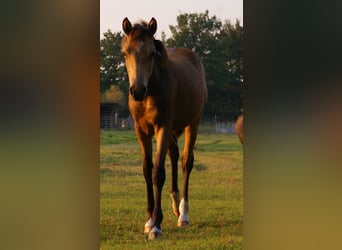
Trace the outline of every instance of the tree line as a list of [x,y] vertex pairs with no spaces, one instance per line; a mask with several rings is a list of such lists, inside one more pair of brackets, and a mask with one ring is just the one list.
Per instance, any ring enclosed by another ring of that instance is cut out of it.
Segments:
[[[185,13],[178,16],[176,26],[169,26],[171,33],[171,37],[167,38],[165,32],[162,32],[162,41],[166,47],[185,47],[193,50],[199,55],[205,68],[208,93],[208,101],[206,105],[202,116],[204,120],[234,120],[239,114],[243,104],[243,51],[242,46],[243,32],[243,28],[237,19],[234,24],[227,20],[223,22],[214,16],[210,16],[208,10],[203,13]],[[112,32],[109,30],[103,34],[104,38],[100,40],[100,83],[101,101],[119,103],[120,113],[121,116],[128,116],[127,100],[128,92],[128,83],[126,70],[124,64],[124,58],[120,51],[120,47],[123,36],[122,32]]]

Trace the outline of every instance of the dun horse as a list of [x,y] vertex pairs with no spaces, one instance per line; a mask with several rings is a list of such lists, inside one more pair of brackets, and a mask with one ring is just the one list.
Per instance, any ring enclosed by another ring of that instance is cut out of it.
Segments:
[[235,126],[235,130],[241,143],[242,145],[244,140],[243,125],[243,114],[240,114],[237,119]]
[[[171,157],[172,175],[170,194],[172,201],[173,212],[178,218],[177,225],[181,227],[189,224],[188,211],[189,211],[188,194],[189,177],[193,167],[194,157],[193,150],[197,135],[200,118],[207,96],[204,68],[198,56],[189,49],[183,48],[166,49],[161,41],[153,39],[158,25],[153,17],[149,23],[142,21],[133,25],[126,17],[121,24],[126,35],[123,39],[121,49],[125,59],[129,82],[129,108],[134,120],[136,134],[141,147],[143,158],[143,171],[147,188],[147,206],[148,220],[145,225],[144,232],[149,234],[149,239],[157,238],[162,236],[161,224],[163,217],[161,206],[162,189],[165,181],[165,159],[167,154]],[[177,165],[179,154],[177,139],[184,132],[185,139],[182,158],[183,188],[180,198],[177,178],[178,174]],[[152,158],[152,138],[155,134],[156,138],[156,153],[154,165]]]

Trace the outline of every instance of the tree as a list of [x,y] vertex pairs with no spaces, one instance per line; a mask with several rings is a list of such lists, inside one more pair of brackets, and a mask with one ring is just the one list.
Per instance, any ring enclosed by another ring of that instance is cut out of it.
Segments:
[[221,26],[221,22],[217,20],[215,16],[209,18],[209,12],[207,11],[202,14],[190,13],[192,14],[180,14],[177,18],[178,26],[169,26],[172,34],[172,37],[166,41],[167,47],[185,47],[191,49],[195,52],[199,54],[202,59],[211,53],[211,47],[215,39],[215,34],[220,31]]
[[100,98],[102,103],[116,103],[123,106],[125,101],[124,94],[120,89],[118,85],[111,85],[109,89],[107,89],[102,95],[101,93],[101,98]]
[[[113,91],[124,94],[119,104],[120,112],[126,115],[128,114],[127,103],[127,95],[128,91],[127,76],[126,70],[124,64],[124,60],[123,56],[121,52],[121,42],[123,37],[120,32],[113,33],[109,30],[103,34],[104,38],[100,40],[100,92],[102,96],[107,90],[107,97],[110,90],[113,95]],[[115,85],[119,89],[112,88],[110,87]]]
[[228,20],[224,24],[214,16],[210,17],[208,10],[204,13],[180,14],[177,18],[177,26],[170,26],[172,37],[168,39],[163,36],[168,47],[185,47],[190,49],[199,54],[205,67],[208,90],[208,102],[205,108],[203,116],[210,120],[215,115],[220,119],[235,119],[237,116],[241,107],[242,99],[242,83],[243,79],[242,64],[242,28],[238,20],[234,26]]
[[217,65],[219,69],[212,69],[214,76],[213,81],[216,81],[211,86],[212,95],[211,106],[219,116],[220,117],[226,117],[229,119],[235,119],[238,115],[242,107],[243,99],[243,52],[242,47],[243,29],[238,20],[234,26],[230,21],[225,21],[220,32],[217,36],[218,43],[217,47],[219,50],[215,53],[222,56],[218,58],[218,61],[213,65]]

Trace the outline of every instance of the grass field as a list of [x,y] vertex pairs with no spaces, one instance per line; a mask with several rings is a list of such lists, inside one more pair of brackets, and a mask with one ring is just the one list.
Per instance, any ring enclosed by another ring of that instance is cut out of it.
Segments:
[[[149,241],[143,231],[143,227],[147,219],[146,208],[146,189],[142,169],[140,148],[133,131],[123,131],[101,132],[100,139],[100,206],[101,250],[114,249],[242,249],[243,215],[243,170],[242,166],[243,156],[242,147],[235,135],[219,134],[212,133],[209,129],[201,128],[195,148],[195,159],[194,168],[191,174],[189,192],[189,202],[190,208],[189,215],[191,226],[179,229],[176,225],[177,219],[172,213],[171,202],[169,195],[171,169],[169,159],[166,163],[166,181],[163,189],[162,206],[164,217],[162,224],[163,236],[162,240]],[[179,186],[181,190],[182,176],[179,170]],[[179,142],[181,149],[183,144],[183,136]]]

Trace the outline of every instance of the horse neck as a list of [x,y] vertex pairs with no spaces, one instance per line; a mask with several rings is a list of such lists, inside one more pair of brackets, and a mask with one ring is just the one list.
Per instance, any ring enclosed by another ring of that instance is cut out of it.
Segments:
[[154,63],[153,70],[151,76],[149,80],[149,84],[156,86],[161,84],[165,81],[166,77],[165,77],[167,73],[165,69],[162,69],[161,65],[159,64],[158,60],[155,60]]

